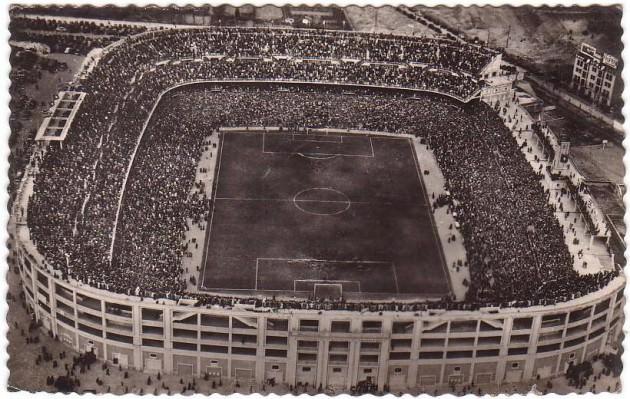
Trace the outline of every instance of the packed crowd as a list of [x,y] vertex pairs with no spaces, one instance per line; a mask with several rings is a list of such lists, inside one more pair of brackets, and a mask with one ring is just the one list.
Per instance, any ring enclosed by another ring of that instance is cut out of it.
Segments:
[[[457,204],[449,204],[462,227],[472,277],[468,303],[448,306],[475,306],[480,303],[511,303],[523,305],[568,299],[601,288],[614,276],[614,272],[581,277],[571,267],[571,257],[563,241],[563,233],[532,170],[495,111],[480,103],[465,105],[444,97],[353,87],[353,96],[343,92],[349,83],[422,88],[464,97],[477,87],[473,75],[490,59],[490,54],[473,46],[459,47],[445,41],[360,34],[234,29],[152,32],[126,40],[110,50],[77,89],[88,93],[62,147],[49,146],[36,178],[35,192],[29,204],[28,217],[33,239],[50,264],[65,276],[110,291],[152,297],[178,298],[186,295],[181,275],[182,240],[188,221],[209,209],[208,198],[188,198],[203,141],[213,129],[222,126],[334,127],[410,133],[426,137],[437,157]],[[345,83],[337,88],[290,84],[291,90],[278,91],[276,84],[223,85],[217,90],[208,90],[208,86],[186,86],[170,92],[160,103],[141,140],[140,133],[161,91],[178,84],[202,79],[223,80],[283,80]],[[265,57],[278,55],[342,59],[354,57],[379,61],[418,62],[424,66],[326,61],[303,61]],[[216,53],[230,56],[200,60],[194,58]],[[328,306],[356,306],[333,300]],[[199,303],[211,303],[213,298],[201,295]],[[116,219],[118,223],[116,240],[112,239]]]
[[[457,72],[476,74],[488,63],[495,54],[484,48],[441,39],[334,31],[266,29],[221,28],[219,29],[192,29],[181,31],[154,31],[130,38],[127,43],[143,65],[154,57],[157,50],[161,59],[176,59],[207,54],[220,54],[233,57],[284,56],[303,58],[345,59],[395,63],[418,63]],[[141,52],[142,47],[155,51]]]

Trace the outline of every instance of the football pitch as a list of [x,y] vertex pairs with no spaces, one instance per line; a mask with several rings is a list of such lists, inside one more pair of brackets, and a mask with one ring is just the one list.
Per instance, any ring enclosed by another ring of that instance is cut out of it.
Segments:
[[325,292],[361,295],[407,295],[434,297],[450,294],[450,284],[427,196],[411,140],[404,137],[346,134],[266,132],[223,132],[220,141],[212,207],[209,214],[200,284],[201,290],[220,291],[245,291],[264,293],[302,293]]

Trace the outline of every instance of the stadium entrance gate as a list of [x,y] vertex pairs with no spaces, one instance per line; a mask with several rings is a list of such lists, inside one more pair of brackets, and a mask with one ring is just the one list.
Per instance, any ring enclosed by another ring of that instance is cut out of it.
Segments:
[[346,386],[346,377],[349,369],[345,366],[328,366],[328,381],[327,385],[335,389],[344,389]]
[[128,355],[115,352],[113,353],[112,354],[112,360],[114,365],[119,365],[124,368],[128,368]]
[[265,379],[268,381],[270,380],[274,380],[276,384],[280,384],[284,383],[284,372],[280,366],[281,365],[271,365],[271,367],[266,369],[265,375]]
[[178,363],[177,366],[177,374],[180,376],[192,376],[194,372],[194,369],[193,364],[183,363]]
[[158,355],[151,353],[145,360],[145,366],[144,368],[145,372],[152,373],[156,374],[162,370],[162,361],[161,359],[156,356]]
[[239,368],[235,368],[234,371],[234,377],[236,381],[243,382],[249,382],[254,380],[254,375],[252,369]]
[[407,376],[403,367],[395,367],[390,373],[389,377],[389,381],[388,385],[392,388],[406,388],[406,384]]
[[505,381],[509,383],[514,383],[519,382],[522,378],[522,370],[510,370],[506,371]]
[[374,367],[360,367],[359,370],[358,377],[358,381],[367,381],[373,384],[375,384],[378,380],[378,366]]
[[551,366],[545,366],[537,369],[537,375],[542,379],[548,378],[552,375],[552,371]]
[[316,381],[317,369],[316,365],[311,365],[307,366],[298,366],[296,374],[296,383],[307,384],[310,386],[315,386]]

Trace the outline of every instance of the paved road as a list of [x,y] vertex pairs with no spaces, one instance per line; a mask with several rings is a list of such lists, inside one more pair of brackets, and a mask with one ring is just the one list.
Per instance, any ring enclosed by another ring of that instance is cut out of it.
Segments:
[[616,120],[610,116],[605,114],[593,106],[583,100],[576,97],[564,89],[557,86],[551,83],[529,73],[526,78],[535,84],[560,100],[587,113],[594,118],[613,128],[615,131],[623,136],[624,132],[623,126],[623,122]]

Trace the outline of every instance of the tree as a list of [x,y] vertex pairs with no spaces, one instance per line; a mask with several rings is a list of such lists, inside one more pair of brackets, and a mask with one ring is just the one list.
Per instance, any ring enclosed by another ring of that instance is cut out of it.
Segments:
[[613,375],[616,377],[620,375],[623,367],[623,364],[619,355],[613,354],[606,354],[602,359],[604,366],[612,371]]

